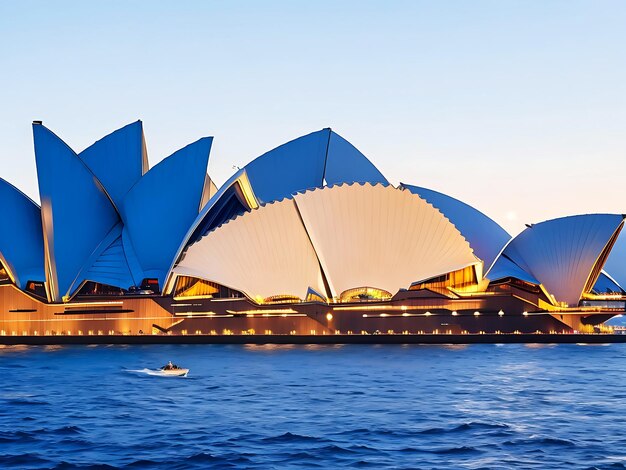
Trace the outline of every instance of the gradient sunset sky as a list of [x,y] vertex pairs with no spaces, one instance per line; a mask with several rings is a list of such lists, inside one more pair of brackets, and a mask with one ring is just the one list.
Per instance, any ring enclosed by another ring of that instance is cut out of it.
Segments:
[[515,234],[527,223],[578,213],[609,212],[626,213],[626,1],[430,1],[251,2],[167,1],[45,2],[0,0],[0,175],[38,201],[31,122],[40,119],[78,152],[108,133],[136,119],[143,119],[151,165],[201,136],[215,136],[209,169],[210,176],[220,184],[232,173],[232,165],[241,166],[267,150],[306,133],[329,126],[353,143],[394,183],[407,182],[444,192],[477,207]]

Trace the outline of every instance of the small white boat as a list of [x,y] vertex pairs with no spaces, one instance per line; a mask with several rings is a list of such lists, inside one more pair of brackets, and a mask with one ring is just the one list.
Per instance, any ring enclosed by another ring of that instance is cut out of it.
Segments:
[[160,368],[159,370],[163,375],[168,376],[179,376],[186,377],[189,371],[189,369],[182,368],[172,363],[170,360],[166,365]]
[[186,377],[189,371],[189,369],[182,368],[178,368],[168,369],[163,368],[158,371],[163,375],[168,376],[173,376]]

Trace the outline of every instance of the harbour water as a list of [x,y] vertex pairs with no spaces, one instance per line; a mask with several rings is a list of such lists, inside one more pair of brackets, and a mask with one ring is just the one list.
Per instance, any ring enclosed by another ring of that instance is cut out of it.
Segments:
[[[605,345],[337,346],[229,346],[221,345],[13,347],[0,348],[0,468],[41,469],[311,468],[443,468],[626,469],[626,344]],[[169,361],[192,369],[186,378],[159,377],[146,372]]]

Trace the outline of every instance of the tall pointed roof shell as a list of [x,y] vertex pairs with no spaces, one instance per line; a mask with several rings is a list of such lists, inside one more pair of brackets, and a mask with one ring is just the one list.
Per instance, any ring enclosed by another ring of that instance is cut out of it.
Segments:
[[79,158],[86,164],[101,183],[114,204],[119,208],[124,197],[130,189],[142,176],[147,169],[147,158],[143,133],[142,121],[137,121],[121,128],[106,136],[78,154]]
[[8,271],[18,287],[24,288],[27,281],[31,280],[38,281],[45,281],[44,254],[40,207],[27,196],[5,180],[0,177],[0,201],[2,208],[3,227],[0,231],[0,260]]
[[69,289],[75,283],[80,284],[81,280],[76,278],[83,266],[103,239],[119,221],[118,214],[98,180],[88,168],[66,144],[47,128],[37,122],[33,127],[38,180],[41,202],[42,220],[48,289],[53,300],[57,301],[70,294]]
[[135,254],[145,277],[153,277],[158,279],[161,286],[178,248],[189,228],[198,215],[202,201],[212,137],[206,137],[186,146],[160,162],[143,176],[127,194],[122,205],[122,216],[128,236],[123,239],[126,251]]
[[255,194],[261,203],[265,203],[287,197],[297,192],[330,184],[352,183],[356,182],[367,183],[382,183],[387,184],[387,180],[369,160],[351,144],[329,128],[327,128],[295,139],[260,156],[245,166],[247,174]]

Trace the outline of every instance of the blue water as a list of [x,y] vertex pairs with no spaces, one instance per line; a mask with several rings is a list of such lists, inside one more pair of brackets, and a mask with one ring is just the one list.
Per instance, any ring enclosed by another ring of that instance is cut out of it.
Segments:
[[[578,346],[473,345],[465,347],[425,346],[261,346],[7,347],[0,350],[0,468],[83,468],[167,469],[206,468],[521,468],[544,469],[583,468],[626,469],[626,345]],[[156,367],[169,359],[192,369],[188,378],[167,378],[129,371]]]

